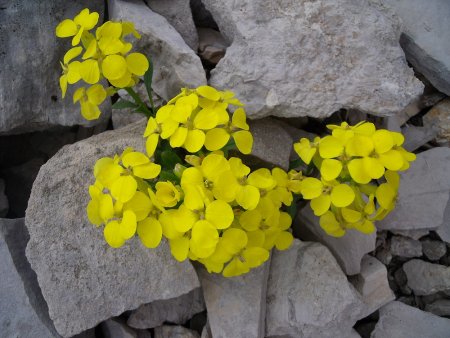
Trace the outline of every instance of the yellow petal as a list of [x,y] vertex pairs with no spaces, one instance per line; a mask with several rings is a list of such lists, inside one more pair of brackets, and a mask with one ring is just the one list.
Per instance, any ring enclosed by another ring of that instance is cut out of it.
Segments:
[[179,122],[176,121],[170,118],[166,120],[161,124],[161,138],[166,139],[170,137],[176,131],[179,126]]
[[268,260],[270,255],[268,251],[262,248],[256,247],[250,247],[252,248],[247,248],[243,253],[242,255],[245,261],[250,268],[254,268],[261,265]]
[[64,56],[63,60],[64,64],[68,64],[70,61],[76,57],[81,54],[82,50],[83,50],[82,47],[76,47],[69,49]]
[[122,246],[125,242],[125,240],[121,235],[120,229],[120,225],[118,221],[112,221],[108,223],[107,223],[104,229],[104,236],[106,241],[110,246],[114,248],[118,248]]
[[99,216],[104,220],[102,221],[106,222],[111,219],[114,215],[113,203],[112,199],[110,195],[102,194],[100,198],[99,199]]
[[132,167],[148,163],[150,162],[150,159],[144,154],[140,152],[132,151],[125,154],[122,158],[122,164],[123,164],[125,168]]
[[334,215],[331,211],[329,211],[320,217],[320,222],[319,220],[320,225],[325,232],[329,235],[333,236],[334,237],[342,237],[345,233],[345,231],[340,225],[337,221]]
[[96,84],[88,88],[86,92],[88,99],[89,102],[95,105],[100,105],[106,98],[107,93],[103,86],[99,84]]
[[249,126],[246,121],[246,116],[245,112],[243,108],[239,108],[233,113],[232,118],[232,124],[233,126],[243,130],[249,130]]
[[203,108],[195,115],[194,122],[194,127],[198,129],[207,130],[209,130],[216,127],[218,123],[218,115],[214,109],[208,108]]
[[90,84],[94,84],[98,82],[100,78],[100,72],[98,64],[99,63],[95,60],[89,59],[90,60],[83,61],[80,66],[79,70],[81,77],[86,83]]
[[311,144],[309,140],[305,138],[301,138],[299,143],[295,143],[294,145],[294,149],[295,151],[302,160],[304,163],[309,164],[315,154],[317,149],[315,147],[311,147]]
[[172,219],[173,217],[174,225],[175,229],[179,232],[184,233],[190,230],[194,224],[198,221],[199,217],[198,214],[197,214],[190,210],[183,204],[173,213]]
[[215,182],[218,178],[220,174],[226,171],[231,170],[229,164],[225,157],[221,154],[217,154],[213,153],[205,157],[202,162],[201,167],[203,174],[208,180]]
[[300,191],[303,196],[303,198],[308,200],[313,199],[319,197],[322,193],[323,185],[321,181],[315,178],[308,177],[301,181],[301,189]]
[[142,192],[138,190],[133,197],[127,202],[123,206],[123,210],[131,210],[135,215],[138,222],[146,218],[150,212],[152,208],[152,204],[149,197]]
[[138,76],[143,76],[148,69],[149,68],[149,64],[148,60],[143,54],[139,53],[130,53],[126,58],[126,62],[128,66],[128,70],[132,73]]
[[200,95],[210,100],[214,101],[218,101],[221,97],[220,93],[214,88],[210,86],[205,86],[207,85],[203,86],[200,86],[196,88],[196,92]]
[[340,207],[345,207],[349,205],[353,202],[355,198],[355,194],[352,188],[349,186],[345,184],[340,184],[332,188],[330,198],[331,196],[331,201],[335,206]]
[[262,216],[259,211],[255,210],[247,210],[242,213],[239,218],[239,222],[242,227],[243,228],[248,231],[254,231],[258,230],[261,224],[262,220]]
[[379,155],[379,161],[387,168],[385,169],[396,171],[400,169],[404,164],[404,160],[401,153],[397,150],[392,149],[384,153]]
[[361,232],[366,234],[370,234],[377,230],[374,224],[374,223],[368,220],[366,220],[362,223],[357,225],[355,225],[355,229]]
[[247,245],[248,248],[253,247],[262,247],[265,241],[265,235],[263,231],[261,230],[256,230],[254,231],[249,231],[247,232],[247,236],[248,240]]
[[189,250],[189,239],[186,237],[181,237],[169,240],[170,249],[173,256],[177,261],[181,262],[187,259]]
[[101,217],[100,218],[99,207],[99,202],[97,199],[93,199],[89,201],[87,208],[87,214],[89,221],[93,224],[98,226],[99,225],[103,223],[103,221]]
[[75,22],[69,19],[66,19],[57,25],[56,30],[56,36],[61,38],[70,37],[76,35],[78,31],[77,26]]
[[287,250],[292,244],[294,239],[291,233],[287,231],[281,231],[276,238],[275,243],[275,247],[279,250]]
[[103,75],[109,80],[114,80],[119,79],[124,76],[127,71],[127,63],[124,57],[120,55],[110,55],[104,58],[102,63],[102,67]]
[[359,221],[361,219],[362,215],[360,212],[349,208],[342,208],[341,210],[342,216],[344,219],[346,221],[350,223],[355,223]]
[[67,77],[68,76],[64,75],[60,77],[59,82],[62,94],[62,98],[64,98],[67,90],[67,83],[68,85]]
[[91,103],[87,101],[81,101],[81,113],[83,117],[87,120],[93,120],[98,119],[101,114],[101,112],[98,107],[98,106]]
[[[88,48],[87,48],[85,53],[83,54],[82,59],[85,60],[96,56],[97,50],[97,42],[94,38],[89,44]],[[81,48],[80,46],[79,48]]]
[[175,106],[167,104],[158,109],[155,119],[156,119],[156,122],[161,123],[165,122],[166,120],[170,118],[172,112]]
[[153,156],[159,141],[159,134],[152,134],[147,138],[146,143],[146,152],[149,157],[151,157]]
[[148,248],[156,248],[161,241],[162,237],[162,227],[159,221],[153,217],[149,217],[139,222],[137,226],[137,232],[142,244]]
[[389,210],[393,208],[395,204],[396,192],[389,184],[385,183],[383,183],[378,187],[376,191],[375,196],[378,202],[382,208]]
[[373,140],[369,136],[361,135],[355,135],[353,138],[349,139],[346,145],[345,150],[347,155],[352,156],[358,156],[365,157],[370,155],[374,149],[374,145]]
[[249,271],[249,267],[247,263],[242,262],[237,258],[233,258],[229,264],[225,267],[222,273],[224,277],[233,277],[241,275],[246,273]]
[[252,135],[249,131],[243,130],[232,133],[233,138],[239,151],[243,154],[250,154],[252,150],[253,144],[253,137]]
[[123,217],[121,222],[120,223],[120,234],[125,240],[129,239],[135,235],[137,226],[136,219],[136,215],[130,210],[125,210],[123,214]]
[[210,130],[209,129],[206,133],[205,142],[205,148],[210,151],[215,151],[221,149],[228,143],[230,136],[230,135],[225,129],[221,128],[215,128]]
[[370,175],[366,172],[364,164],[364,161],[361,159],[352,159],[348,164],[348,169],[351,176],[354,181],[361,184],[365,184],[370,183],[371,179]]
[[121,88],[132,87],[134,83],[133,80],[131,73],[127,70],[121,78],[117,79],[109,79],[109,81],[114,87]]
[[337,157],[341,155],[343,151],[343,146],[341,141],[333,136],[326,136],[320,140],[319,147],[319,152],[321,157],[324,158],[333,158]]
[[229,204],[225,202],[220,200],[216,200],[211,203],[206,207],[205,214],[205,218],[218,229],[225,229],[230,226],[234,219],[234,215],[233,210]]
[[381,164],[379,160],[371,157],[364,157],[362,159],[365,172],[373,179],[378,179],[382,177],[385,171],[385,167]]
[[247,238],[246,232],[240,229],[236,228],[231,228],[224,231],[222,235],[222,240],[223,246],[227,252],[233,255],[241,251],[247,244],[248,239]]
[[261,189],[269,190],[273,189],[276,185],[276,181],[275,180],[272,176],[270,170],[266,168],[260,168],[251,173],[248,177],[247,183],[251,185]]
[[250,185],[246,185],[239,190],[236,196],[236,202],[245,209],[248,210],[252,210],[256,208],[260,200],[260,194],[259,189],[255,187]]
[[340,174],[342,170],[342,165],[341,161],[334,159],[324,159],[321,164],[320,171],[322,176],[326,181],[330,181],[336,179]]
[[184,127],[180,127],[176,129],[176,130],[172,135],[170,138],[170,146],[173,148],[181,147],[184,144],[187,137],[188,131],[188,129]]
[[74,18],[74,22],[79,25],[88,30],[92,29],[97,23],[99,18],[99,14],[96,12],[89,13],[89,9],[85,8]]
[[[191,241],[195,242],[198,246],[202,248],[206,248],[215,247],[218,241],[219,237],[217,229],[209,222],[205,220],[198,220],[194,225],[192,229],[191,236]],[[205,258],[200,256],[199,256],[201,258]]]
[[375,151],[379,154],[384,153],[390,150],[391,150],[394,145],[394,140],[391,132],[387,130],[381,129],[381,130],[374,131],[376,132],[372,135],[373,144],[374,142]]
[[161,165],[150,162],[145,164],[133,167],[133,174],[138,177],[146,179],[153,179],[155,178],[160,174],[161,170]]
[[186,139],[184,144],[184,148],[191,153],[194,153],[198,151],[203,147],[205,140],[205,134],[203,131],[199,130],[189,130],[187,134]]
[[73,84],[77,82],[81,79],[81,63],[78,61],[74,61],[68,64],[67,78],[67,82],[70,84]]
[[111,186],[111,195],[117,200],[123,203],[125,203],[131,199],[134,195],[136,191],[137,187],[137,182],[133,177],[129,176],[121,176],[113,182]]
[[331,205],[331,200],[330,195],[326,194],[323,194],[311,200],[311,204],[310,204],[313,211],[316,216],[320,216],[326,213],[329,209]]

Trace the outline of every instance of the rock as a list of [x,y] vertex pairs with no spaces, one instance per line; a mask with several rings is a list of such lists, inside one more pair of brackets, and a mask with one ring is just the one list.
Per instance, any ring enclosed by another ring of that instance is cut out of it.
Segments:
[[394,301],[380,309],[380,318],[370,338],[390,338],[397,337],[420,338],[448,338],[448,334],[450,331],[450,320],[436,316],[418,309],[396,301]]
[[419,148],[429,142],[436,138],[437,132],[436,128],[427,126],[422,127],[418,127],[411,125],[407,125],[401,129],[401,131],[405,138],[405,143],[404,141],[403,147],[407,150],[411,152]]
[[0,217],[4,217],[7,215],[9,208],[9,204],[7,196],[5,194],[5,182],[4,180],[0,178]]
[[[4,27],[8,27],[11,34],[2,34],[0,44],[7,47],[0,54],[0,64],[5,65],[0,73],[0,134],[14,134],[44,129],[56,126],[66,126],[81,125],[92,126],[108,119],[110,112],[110,104],[108,100],[100,107],[103,113],[100,120],[90,122],[81,117],[79,105],[72,102],[73,88],[69,88],[66,99],[62,99],[59,84],[59,78],[61,74],[60,62],[67,50],[71,47],[68,39],[55,39],[55,28],[59,22],[66,18],[72,18],[85,7],[89,7],[93,11],[98,11],[103,18],[104,4],[100,1],[95,2],[84,0],[71,1],[69,5],[65,0],[60,0],[42,3],[35,2],[31,3],[20,0],[2,2],[2,9],[0,13],[0,21]],[[37,39],[36,27],[40,27]]]
[[308,338],[313,337],[348,337],[353,326],[360,315],[363,307],[358,295],[351,285],[328,249],[319,243],[303,242],[295,239],[291,248],[285,251],[274,251],[271,264],[267,294],[266,337],[279,337],[283,336]]
[[217,31],[211,28],[204,28],[200,27],[197,29],[199,42],[198,51],[201,58],[213,64],[217,64],[221,60],[225,54],[226,50],[229,45],[223,36]]
[[439,228],[436,229],[436,232],[441,239],[449,244],[450,244],[450,195],[448,200],[447,205],[444,212],[444,220],[442,224]]
[[152,11],[157,13],[164,17],[177,31],[181,35],[188,46],[195,52],[198,50],[198,40],[197,31],[192,16],[189,0],[145,0]]
[[159,326],[166,322],[177,324],[183,324],[195,314],[205,310],[205,306],[202,292],[200,288],[197,288],[186,294],[172,299],[154,301],[152,303],[141,305],[139,308],[132,312],[127,322],[131,327],[143,329]]
[[440,91],[450,95],[450,43],[446,37],[450,27],[450,23],[447,15],[450,11],[450,4],[445,0],[439,0],[431,2],[424,0],[383,0],[382,2],[387,6],[393,8],[397,15],[402,19],[403,25],[402,29],[403,33],[400,39],[400,43],[406,55],[407,59],[418,72],[422,74]]
[[200,59],[189,47],[177,31],[168,23],[166,19],[150,10],[142,1],[136,0],[113,0],[109,2],[109,13],[112,20],[119,20],[132,21],[142,36],[142,38],[135,43],[135,49],[151,57],[153,62],[154,68],[152,87],[156,94],[167,101],[179,93],[182,87],[195,87],[206,84],[206,77]]
[[198,333],[194,331],[188,329],[182,326],[173,326],[163,325],[165,326],[160,326],[155,328],[154,331],[154,338],[198,338],[200,337]]
[[430,312],[436,315],[441,316],[450,316],[450,299],[440,299],[430,304],[426,304],[425,309],[425,311]]
[[395,299],[395,296],[389,286],[386,267],[379,261],[375,258],[369,255],[365,255],[361,262],[361,273],[355,276],[352,276],[350,280],[362,297],[363,302],[366,306],[364,313],[361,317],[365,317],[377,310],[384,305]]
[[[191,317],[185,325],[187,327],[192,330],[199,332],[197,333],[202,333],[202,332],[207,325],[207,314],[206,309],[205,311],[195,314]],[[203,294],[202,296],[203,304],[204,304]]]
[[352,338],[361,338],[361,337],[358,332],[354,329],[353,328],[350,332],[349,336],[347,337]]
[[423,122],[426,127],[435,129],[438,131],[437,140],[438,143],[443,146],[450,146],[450,99],[448,98],[443,100],[436,105],[426,113],[423,117]]
[[189,292],[200,285],[190,262],[178,263],[173,258],[165,241],[155,250],[145,249],[137,237],[124,247],[116,250],[109,247],[104,240],[102,230],[94,227],[87,219],[85,208],[89,199],[87,192],[88,185],[93,182],[92,170],[96,159],[122,152],[125,147],[132,147],[143,152],[144,146],[142,135],[146,123],[138,123],[118,130],[104,133],[63,148],[41,168],[32,189],[25,220],[30,234],[30,239],[27,249],[27,255],[32,267],[36,271],[40,287],[49,307],[49,313],[59,333],[64,336],[69,336],[95,326],[100,322],[146,303],[158,300],[174,298]]
[[[28,278],[26,269],[32,272],[30,268],[26,266],[27,262],[23,252],[27,241],[23,219],[12,220],[0,219],[0,253],[2,261],[0,265],[0,272],[1,276],[0,283],[0,330],[2,337],[59,337],[49,321],[45,322],[45,314],[43,312],[38,300],[32,292],[30,285],[33,282]],[[21,253],[23,256],[21,260]]]
[[422,256],[422,244],[420,241],[400,236],[393,236],[391,239],[391,253],[396,256],[404,257],[409,258]]
[[380,261],[385,265],[389,265],[393,258],[391,253],[388,248],[383,248],[379,250],[377,250],[376,254],[376,258]]
[[450,190],[450,149],[445,147],[437,147],[418,154],[416,161],[412,162],[410,168],[406,171],[401,173],[400,185],[396,207],[385,219],[377,223],[378,229],[398,230],[435,229],[442,225],[444,221],[444,212],[449,200]]
[[201,333],[201,338],[213,338],[211,331],[211,329],[208,322],[207,322],[203,329]]
[[319,224],[319,218],[313,214],[312,209],[308,206],[300,210],[294,225],[298,230],[301,239],[318,241],[327,247],[333,254],[344,272],[348,275],[354,275],[360,273],[361,269],[361,260],[364,255],[374,250],[376,241],[376,233],[368,235],[364,234],[352,229],[346,231],[344,236],[337,238],[327,235],[322,229]]
[[436,292],[450,290],[450,268],[442,265],[429,263],[418,259],[412,259],[403,265],[403,269],[406,273],[408,286],[412,289],[415,295],[429,295]]
[[120,109],[122,110],[113,110],[112,113],[112,120],[113,128],[115,129],[119,129],[126,126],[143,120],[147,121],[147,118],[143,115],[141,113],[131,112],[125,109]]
[[426,229],[406,230],[399,230],[391,229],[390,232],[397,235],[410,238],[414,240],[418,240],[423,237],[429,234],[430,231]]
[[422,243],[422,249],[424,254],[428,259],[432,261],[436,261],[438,260],[446,254],[447,250],[445,243],[440,241],[427,240],[423,240]]
[[248,273],[237,277],[227,278],[217,274],[210,274],[202,267],[198,267],[197,270],[202,287],[208,315],[208,321],[212,337],[217,338],[225,338],[229,337],[238,338],[243,338],[264,337],[264,319],[266,315],[266,299],[267,283],[269,271],[269,261],[263,265],[252,270]]
[[222,34],[232,43],[225,56],[211,73],[210,83],[219,88],[228,88],[235,91],[237,95],[247,106],[250,118],[260,118],[270,115],[282,117],[308,116],[319,118],[328,116],[342,108],[356,109],[382,116],[392,115],[406,106],[423,91],[423,84],[414,77],[413,71],[408,67],[403,53],[398,42],[398,22],[390,15],[370,1],[355,2],[348,0],[331,1],[270,2],[247,0],[238,3],[215,0],[203,0],[205,5],[215,18]]
[[132,329],[122,322],[116,319],[109,319],[99,325],[104,338],[137,338],[137,334],[135,330]]

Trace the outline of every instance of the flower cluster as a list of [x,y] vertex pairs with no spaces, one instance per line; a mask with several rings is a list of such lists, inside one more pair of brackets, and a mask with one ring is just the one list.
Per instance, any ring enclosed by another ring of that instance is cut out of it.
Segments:
[[320,179],[310,177],[303,180],[300,191],[304,199],[311,200],[311,206],[316,216],[320,216],[320,225],[328,234],[337,237],[343,236],[346,229],[355,229],[364,233],[370,233],[375,230],[374,221],[383,219],[395,206],[399,182],[398,171],[409,169],[409,162],[415,160],[415,155],[405,150],[402,146],[404,139],[402,134],[382,129],[376,130],[374,124],[367,122],[361,122],[353,127],[344,122],[340,125],[328,125],[327,128],[331,130],[332,134],[322,138],[316,137],[312,142],[305,138],[294,144],[294,149],[304,163],[308,164],[312,163],[320,172]]
[[[76,90],[73,97],[73,102],[80,102],[82,116],[88,120],[97,119],[101,113],[98,106],[110,95],[114,94],[117,88],[133,87],[139,80],[139,76],[143,76],[149,67],[149,60],[141,53],[130,53],[133,44],[126,41],[126,37],[131,34],[136,38],[140,38],[139,34],[135,29],[133,24],[129,22],[117,22],[107,21],[96,29],[95,35],[90,32],[98,23],[99,14],[95,12],[90,13],[89,9],[83,9],[73,20],[65,18],[56,28],[56,36],[61,38],[72,37],[72,48],[67,51],[61,64],[63,73],[59,80],[63,98],[66,93],[68,84],[74,84],[81,80],[90,85],[89,88],[81,87]],[[105,89],[99,82],[104,78],[113,86]]]

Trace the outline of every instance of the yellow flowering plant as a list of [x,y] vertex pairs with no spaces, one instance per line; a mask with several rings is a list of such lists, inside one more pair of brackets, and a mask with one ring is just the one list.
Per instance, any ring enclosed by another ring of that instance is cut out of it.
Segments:
[[[107,21],[91,32],[98,22],[99,15],[84,8],[74,19],[63,20],[56,28],[57,37],[72,37],[72,48],[64,55],[60,82],[63,98],[69,85],[82,81],[90,87],[81,86],[73,93],[73,102],[80,102],[82,115],[89,121],[100,117],[99,104],[123,87],[135,101],[118,100],[112,108],[132,108],[148,117],[145,133],[145,154],[128,147],[120,154],[98,159],[93,170],[95,181],[89,188],[90,201],[87,206],[87,215],[90,223],[103,228],[104,239],[113,248],[121,247],[136,235],[146,248],[156,248],[165,237],[173,256],[179,262],[189,259],[203,264],[209,272],[221,273],[226,277],[239,276],[259,266],[269,259],[271,249],[285,250],[293,243],[291,225],[298,199],[311,200],[311,207],[320,219],[320,225],[329,235],[340,237],[351,227],[367,234],[375,230],[373,222],[386,216],[394,207],[399,181],[398,171],[407,169],[414,156],[402,148],[403,135],[385,130],[376,130],[373,124],[364,122],[352,127],[345,123],[338,126],[330,125],[331,135],[311,141],[304,138],[294,145],[294,149],[305,164],[317,168],[320,178],[308,177],[293,169],[287,172],[280,168],[250,168],[238,157],[229,155],[230,150],[243,154],[251,154],[253,139],[246,117],[244,106],[231,91],[221,91],[206,85],[191,89],[183,87],[179,94],[156,110],[151,99],[152,63],[141,53],[131,52],[132,44],[127,37],[141,38],[132,23]],[[149,108],[132,88],[142,77],[151,103]]]

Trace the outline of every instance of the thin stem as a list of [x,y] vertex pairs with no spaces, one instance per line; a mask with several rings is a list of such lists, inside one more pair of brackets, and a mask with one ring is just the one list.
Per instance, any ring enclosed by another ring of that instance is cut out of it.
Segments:
[[130,87],[126,87],[125,89],[129,95],[133,98],[135,102],[138,106],[138,108],[137,110],[142,112],[143,113],[148,117],[152,116],[152,112],[148,109],[147,105],[143,102],[137,93]]

